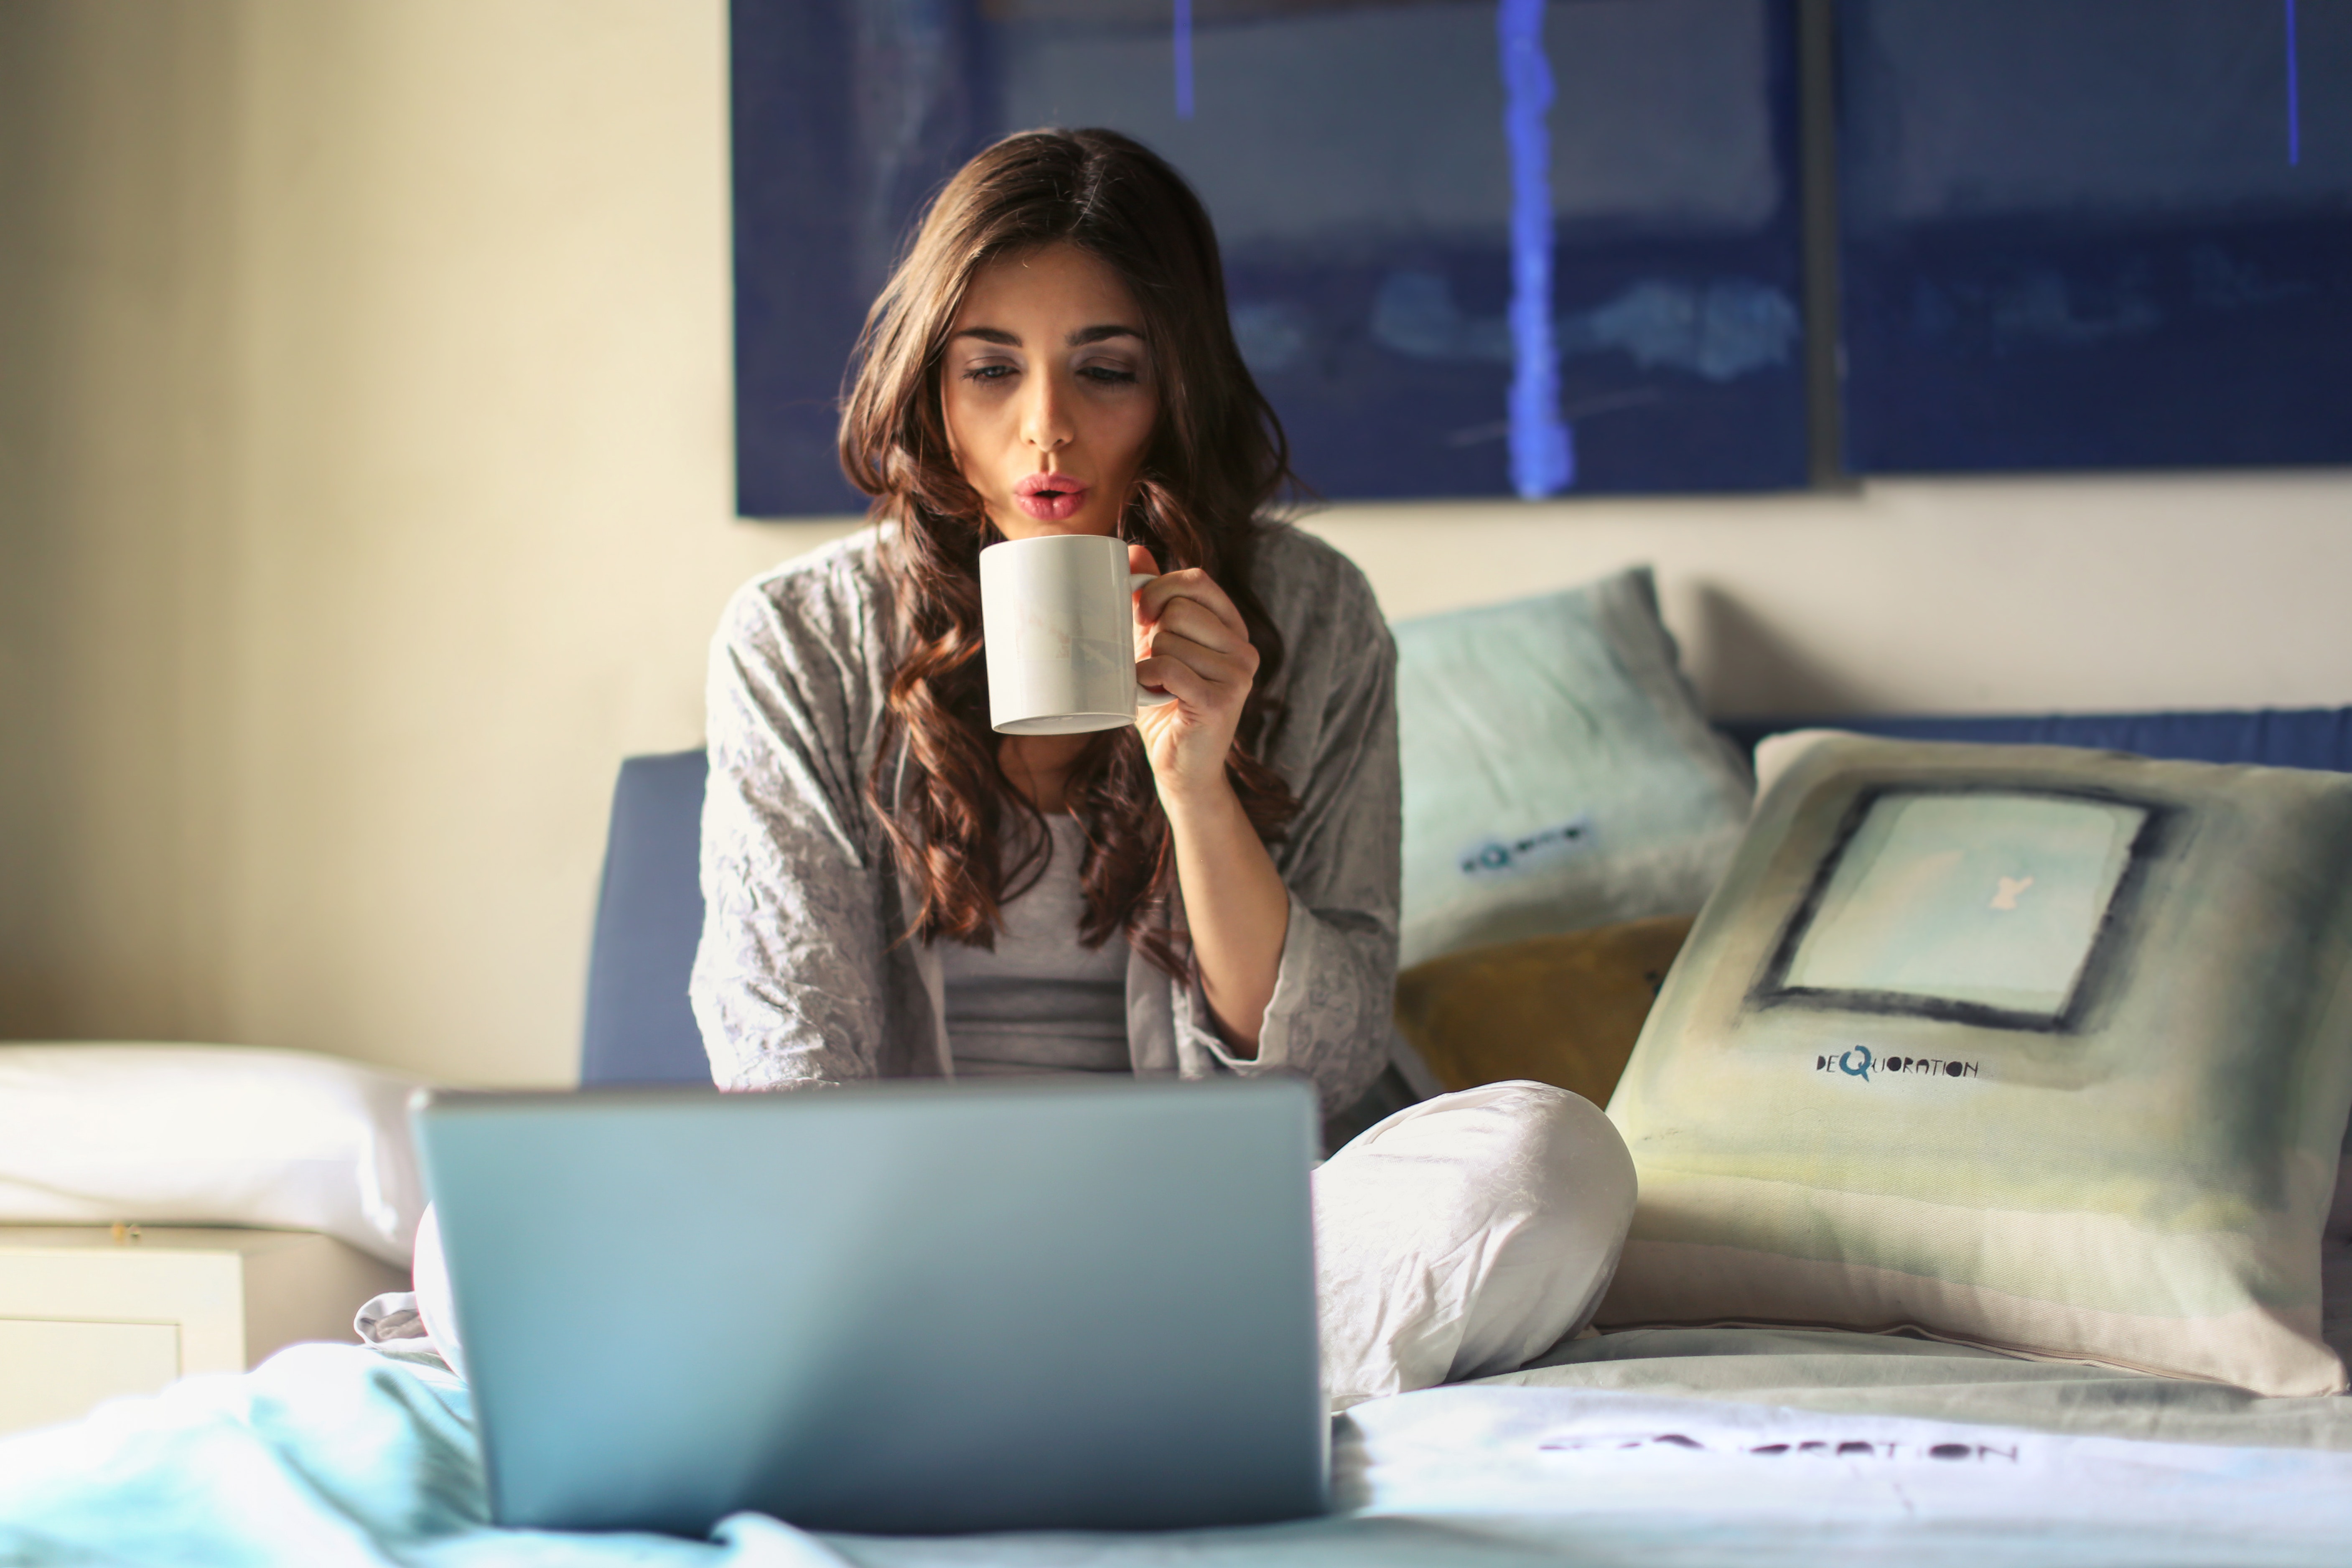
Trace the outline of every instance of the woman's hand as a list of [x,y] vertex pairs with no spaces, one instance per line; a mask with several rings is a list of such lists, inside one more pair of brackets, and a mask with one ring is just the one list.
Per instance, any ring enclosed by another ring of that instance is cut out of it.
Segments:
[[[1265,1016],[1276,988],[1288,922],[1288,892],[1225,774],[1225,762],[1261,660],[1239,613],[1226,594],[1202,571],[1188,569],[1159,576],[1135,594],[1137,678],[1174,696],[1176,701],[1139,710],[1138,723],[1171,828],[1186,922],[1207,1001],[1233,1055],[1244,1060],[1256,1056]],[[1156,563],[1144,547],[1129,545],[1130,572],[1157,572]]]
[[[1260,661],[1241,615],[1225,592],[1196,567],[1159,575],[1134,594],[1137,679],[1177,699],[1171,703],[1139,709],[1137,723],[1164,805],[1230,795],[1224,765]],[[1145,546],[1129,545],[1129,571],[1157,574],[1158,565]]]

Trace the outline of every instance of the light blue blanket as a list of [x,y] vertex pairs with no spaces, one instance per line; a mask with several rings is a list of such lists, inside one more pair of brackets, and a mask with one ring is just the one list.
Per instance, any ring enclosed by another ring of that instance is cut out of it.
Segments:
[[[728,1520],[712,1541],[499,1531],[489,1524],[465,1387],[430,1357],[311,1344],[286,1351],[249,1374],[192,1378],[152,1398],[112,1402],[81,1423],[0,1441],[0,1563],[299,1564],[306,1568],[451,1568],[466,1564],[744,1564],[875,1568],[1018,1564],[1272,1564],[1281,1568],[1574,1562],[1661,1567],[1899,1562],[1910,1568],[1987,1563],[2298,1564],[2342,1562],[2352,1541],[2352,1454],[2336,1449],[2145,1441],[2083,1432],[2079,1419],[2008,1426],[1790,1405],[1583,1381],[1572,1363],[1506,1383],[1432,1390],[1359,1405],[1335,1432],[1335,1514],[1288,1525],[1149,1536],[1013,1535],[933,1540],[813,1537],[756,1515]],[[1801,1347],[1818,1378],[1842,1353],[1827,1340]],[[1748,1380],[1774,1381],[1768,1359],[1797,1353],[1780,1344],[1758,1350]],[[1891,1368],[1874,1364],[1863,1380],[1885,1387]],[[1601,1354],[1584,1364],[1622,1370],[1625,1358]],[[2254,1426],[2268,1443],[2287,1429]]]

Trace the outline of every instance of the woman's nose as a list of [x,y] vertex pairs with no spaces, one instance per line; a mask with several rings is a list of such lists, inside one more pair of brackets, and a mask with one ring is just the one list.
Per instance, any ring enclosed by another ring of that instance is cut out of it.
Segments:
[[1043,452],[1051,452],[1068,442],[1073,437],[1063,395],[1050,375],[1038,375],[1030,379],[1024,411],[1024,439]]

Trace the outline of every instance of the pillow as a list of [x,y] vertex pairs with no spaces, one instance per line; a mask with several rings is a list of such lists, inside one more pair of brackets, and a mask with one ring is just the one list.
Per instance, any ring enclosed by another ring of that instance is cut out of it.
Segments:
[[2322,1300],[2323,1303],[2322,1337],[2341,1356],[2352,1356],[2352,1148],[2347,1150],[2339,1166],[2333,1203],[2323,1233],[2321,1247]]
[[2077,750],[1886,742],[1831,735],[1791,755],[1668,978],[1610,1107],[1640,1171],[1640,1210],[1601,1323],[1774,1322],[1919,1331],[2000,1350],[2233,1383],[2267,1394],[2315,1394],[2344,1388],[2344,1365],[2321,1338],[2320,1233],[2334,1192],[2352,1079],[2352,776],[2166,762]]
[[332,1058],[294,1050],[142,1044],[0,1044],[0,1223],[230,1225],[320,1231],[405,1269],[425,1198],[406,1120],[406,1103],[421,1081]]
[[1637,566],[1568,592],[1404,622],[1395,626],[1404,819],[1400,964],[1408,967],[1460,949],[1631,920],[1696,912],[1727,862],[1752,797],[1745,762],[1707,724],[1678,666],[1675,646],[1659,619],[1651,571]]
[[1814,728],[1768,734],[1757,742],[1751,757],[1759,807],[1793,761],[1818,743],[1848,732],[1829,729]]
[[1396,1016],[1401,1030],[1441,1084],[1451,1091],[1507,1080],[1530,1079],[1567,1089],[1599,1105],[1608,1101],[1661,984],[1692,923],[1689,916],[1666,916],[1482,948],[1431,961],[1399,975]]

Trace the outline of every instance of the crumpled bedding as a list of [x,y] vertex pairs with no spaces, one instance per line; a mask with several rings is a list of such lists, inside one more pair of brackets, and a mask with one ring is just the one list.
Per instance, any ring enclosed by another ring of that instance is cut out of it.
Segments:
[[291,1347],[250,1373],[191,1378],[151,1398],[113,1401],[78,1424],[0,1440],[0,1563],[186,1563],[425,1568],[468,1564],[772,1564],[903,1568],[1013,1564],[1269,1564],[1304,1568],[1576,1561],[1673,1568],[1686,1564],[2078,1563],[2294,1564],[2339,1562],[2352,1532],[2352,1399],[2264,1401],[2225,1388],[2009,1358],[1919,1341],[1804,1331],[1697,1330],[1571,1341],[1530,1370],[1359,1405],[1335,1426],[1335,1513],[1286,1525],[1154,1535],[1008,1535],[937,1539],[813,1536],[754,1514],[727,1520],[711,1540],[504,1531],[489,1526],[467,1390],[423,1342]]
[[1490,1385],[1608,1391],[1765,1404],[1827,1414],[1883,1415],[2009,1426],[2047,1433],[2238,1447],[2314,1447],[2352,1452],[2352,1395],[2269,1399],[2230,1385],[2142,1374],[2084,1363],[2021,1359],[1989,1350],[1900,1335],[1793,1329],[1710,1328],[1626,1331],[1568,1341],[1528,1366],[1483,1381]]
[[286,1564],[289,1568],[456,1568],[473,1563],[569,1565],[767,1564],[837,1568],[842,1560],[803,1533],[753,1515],[726,1521],[713,1542],[690,1542],[655,1535],[572,1534],[499,1530],[491,1525],[467,1388],[429,1350],[387,1352],[359,1346],[301,1344],[282,1351],[248,1373],[189,1377],[152,1397],[109,1401],[79,1423],[0,1439],[0,1563]]

